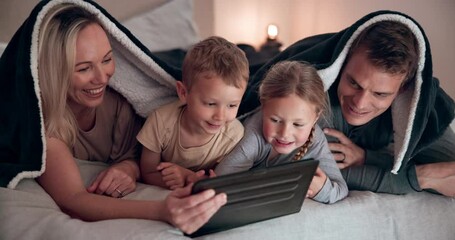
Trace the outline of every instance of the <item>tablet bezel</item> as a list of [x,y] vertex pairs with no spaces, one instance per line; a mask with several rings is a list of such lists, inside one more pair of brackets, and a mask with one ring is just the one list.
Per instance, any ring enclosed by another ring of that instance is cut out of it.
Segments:
[[[188,236],[194,237],[216,232],[222,231],[248,224],[273,218],[294,213],[299,212],[319,162],[318,160],[308,159],[307,160],[295,161],[266,168],[255,169],[248,171],[236,173],[200,180],[193,185],[192,194],[198,193],[208,189],[214,189],[217,194],[223,192],[227,194],[227,202],[204,226],[194,233]],[[253,215],[250,211],[254,211]]]

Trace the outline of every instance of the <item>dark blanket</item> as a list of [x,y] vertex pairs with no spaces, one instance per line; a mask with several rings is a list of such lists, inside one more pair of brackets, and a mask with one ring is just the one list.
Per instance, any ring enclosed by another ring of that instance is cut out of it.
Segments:
[[175,80],[180,78],[180,70],[165,62],[153,54],[143,45],[125,28],[96,3],[89,0],[68,0],[58,1],[47,0],[40,1],[10,41],[0,59],[0,186],[14,188],[21,179],[37,177],[43,173],[45,169],[46,152],[44,151],[46,144],[44,133],[43,119],[39,97],[40,92],[37,66],[38,42],[37,38],[41,21],[43,17],[52,6],[65,2],[72,3],[83,7],[97,15],[103,24],[110,38],[117,64],[116,71],[109,84],[128,99],[135,109],[137,113],[144,117],[151,110],[175,99]]
[[[117,65],[116,72],[108,84],[127,98],[139,115],[145,117],[148,112],[159,106],[175,100],[175,80],[181,79],[181,62],[184,56],[184,52],[177,50],[164,53],[152,53],[137,40],[133,35],[102,8],[92,1],[64,0],[59,2],[47,0],[39,3],[11,40],[0,60],[0,183],[2,187],[14,188],[21,179],[37,177],[44,172],[46,155],[44,150],[46,143],[42,118],[41,104],[38,97],[40,92],[37,74],[37,34],[41,19],[51,6],[60,2],[70,2],[81,6],[98,15],[110,37]],[[284,59],[303,60],[313,63],[319,71],[327,89],[336,81],[350,44],[362,28],[376,21],[387,19],[401,21],[410,26],[419,40],[422,52],[416,82],[409,91],[397,98],[392,107],[393,125],[396,133],[394,139],[396,145],[395,154],[395,164],[392,172],[396,173],[413,155],[440,135],[448,126],[454,117],[454,103],[439,86],[438,82],[432,75],[431,53],[427,38],[419,25],[412,19],[400,13],[387,11],[381,11],[367,15],[340,33],[319,35],[304,39],[289,47],[269,62],[263,65],[266,59],[261,59],[249,68],[255,74],[251,76],[249,87],[242,103],[239,116],[259,106],[256,87],[271,64]]]
[[246,113],[259,106],[257,87],[267,70],[275,63],[282,60],[291,60],[306,61],[314,64],[324,82],[326,90],[330,88],[337,80],[348,51],[352,42],[364,28],[377,21],[392,20],[404,23],[413,31],[419,42],[420,54],[418,73],[415,80],[415,84],[406,91],[398,96],[391,107],[394,134],[395,154],[395,161],[392,172],[397,173],[410,159],[436,139],[447,129],[454,118],[454,101],[440,88],[438,80],[433,77],[430,46],[423,30],[417,22],[408,16],[398,12],[388,11],[377,11],[362,18],[349,27],[337,33],[325,34],[310,37],[299,41],[289,47],[262,67],[250,80],[250,84],[239,111],[240,115]]

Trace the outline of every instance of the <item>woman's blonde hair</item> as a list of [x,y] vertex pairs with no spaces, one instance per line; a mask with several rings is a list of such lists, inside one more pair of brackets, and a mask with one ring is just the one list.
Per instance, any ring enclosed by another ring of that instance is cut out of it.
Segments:
[[89,24],[96,23],[101,25],[95,15],[77,6],[70,4],[60,4],[49,11],[44,18],[40,28],[38,44],[38,72],[41,95],[46,136],[58,138],[66,143],[70,147],[74,145],[77,135],[77,123],[73,113],[67,104],[67,93],[71,85],[71,80],[75,67],[76,43],[77,37],[80,31]]

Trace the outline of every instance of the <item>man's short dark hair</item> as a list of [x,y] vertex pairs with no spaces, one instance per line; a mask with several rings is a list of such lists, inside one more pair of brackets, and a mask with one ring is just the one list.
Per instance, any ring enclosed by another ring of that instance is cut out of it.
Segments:
[[419,54],[418,42],[413,32],[403,23],[395,21],[380,21],[382,22],[375,23],[365,29],[354,41],[348,55],[348,59],[356,50],[362,47],[366,47],[368,58],[374,66],[378,67],[391,74],[402,74],[406,76],[401,86],[404,87],[414,78],[417,70]]

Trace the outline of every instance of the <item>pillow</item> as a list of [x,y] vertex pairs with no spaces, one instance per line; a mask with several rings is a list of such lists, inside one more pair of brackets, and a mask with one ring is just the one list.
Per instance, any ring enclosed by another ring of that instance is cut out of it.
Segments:
[[7,43],[0,42],[0,56],[1,56],[3,52],[7,45]]
[[173,49],[186,49],[192,45],[199,41],[196,25],[193,19],[193,5],[192,0],[171,0],[161,6],[147,12],[123,21],[122,24],[126,27],[151,51],[161,51]]

